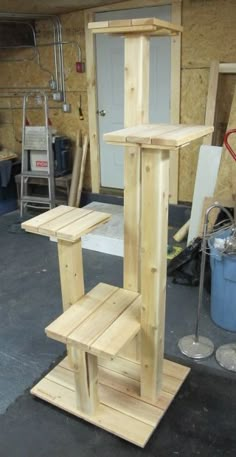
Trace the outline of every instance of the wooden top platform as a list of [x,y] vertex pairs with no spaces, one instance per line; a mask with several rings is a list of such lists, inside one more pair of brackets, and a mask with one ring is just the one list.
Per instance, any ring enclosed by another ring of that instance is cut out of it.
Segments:
[[126,144],[139,144],[146,148],[154,147],[157,149],[172,149],[180,147],[190,143],[192,141],[207,135],[215,129],[211,126],[202,125],[198,126],[194,125],[189,125],[151,124],[144,124],[104,134],[104,140],[109,143]]
[[29,232],[47,236],[53,236],[60,240],[66,240],[64,241],[74,242],[81,238],[81,236],[95,229],[97,226],[106,222],[110,219],[111,215],[109,214],[95,211],[61,205],[35,217],[23,223],[22,228]]
[[119,288],[106,284],[100,283],[86,295],[73,305],[57,319],[45,329],[47,335],[51,338],[67,344],[71,343],[77,346],[81,349],[93,354],[111,358],[116,356],[128,342],[136,336],[140,329],[140,320],[141,298],[139,294],[135,292]]
[[172,23],[155,18],[144,18],[142,19],[132,19],[116,20],[108,21],[92,22],[88,24],[88,28],[94,33],[118,34],[122,35],[131,34],[143,34],[153,36],[158,36],[175,35],[183,31],[183,27],[179,25],[172,24]]

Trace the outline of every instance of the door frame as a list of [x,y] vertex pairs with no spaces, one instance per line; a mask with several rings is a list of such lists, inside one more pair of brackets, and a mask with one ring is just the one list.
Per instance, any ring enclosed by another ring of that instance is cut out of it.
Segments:
[[[90,144],[91,182],[92,188],[92,192],[99,193],[101,188],[100,165],[100,153],[98,132],[97,105],[96,56],[96,47],[95,38],[92,32],[88,28],[88,23],[94,21],[96,13],[100,12],[127,9],[148,7],[152,6],[171,5],[171,21],[181,26],[182,6],[182,0],[145,0],[145,5],[143,0],[130,0],[107,5],[88,9],[84,11],[85,40],[86,58],[87,89],[88,109],[88,117]],[[170,109],[171,113],[171,123],[179,123],[180,117],[180,86],[181,64],[181,34],[171,37],[171,86],[170,95],[171,105]],[[170,156],[170,203],[178,203],[178,187],[179,165],[179,151],[174,151]]]

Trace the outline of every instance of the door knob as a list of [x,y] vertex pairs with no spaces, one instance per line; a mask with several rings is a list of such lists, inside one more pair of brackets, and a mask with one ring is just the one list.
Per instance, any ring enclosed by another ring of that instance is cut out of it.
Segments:
[[106,111],[102,109],[103,110],[97,110],[97,114],[98,114],[103,117],[106,115]]

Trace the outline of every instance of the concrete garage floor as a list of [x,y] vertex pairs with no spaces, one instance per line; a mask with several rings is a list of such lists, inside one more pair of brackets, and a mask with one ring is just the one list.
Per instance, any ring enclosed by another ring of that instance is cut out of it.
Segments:
[[[1,457],[16,456],[28,457],[46,456],[62,456],[66,453],[53,452],[46,444],[43,452],[30,451],[14,453],[12,439],[18,433],[24,434],[23,429],[30,426],[30,415],[33,415],[32,427],[37,427],[38,420],[43,434],[47,431],[47,426],[42,424],[43,418],[49,416],[50,427],[58,423],[58,433],[61,434],[60,428],[64,424],[68,432],[69,423],[72,428],[68,435],[77,433],[76,425],[89,439],[89,434],[99,441],[101,435],[108,444],[111,453],[115,442],[122,443],[119,455],[141,455],[142,451],[87,424],[31,398],[28,391],[14,404],[15,400],[39,378],[64,351],[64,345],[46,338],[43,328],[61,313],[60,288],[57,255],[57,245],[46,238],[24,233],[11,234],[7,230],[16,219],[15,213],[0,217],[0,246],[1,258],[0,281],[0,367],[0,442],[2,442],[4,427],[10,427],[12,435],[8,436],[4,453],[0,452]],[[191,409],[197,406],[196,399],[201,393],[206,400],[208,394],[213,395],[210,400],[211,404],[216,401],[218,415],[225,411],[226,416],[224,421],[229,421],[227,431],[235,424],[236,396],[232,386],[236,376],[222,370],[212,357],[204,361],[191,364],[196,367],[183,388],[185,393],[179,395],[175,408],[181,403],[180,398],[190,399],[195,404],[190,407],[192,420],[202,413]],[[180,354],[177,344],[179,337],[193,332],[197,300],[197,288],[174,285],[168,279],[165,348],[166,357],[190,365],[190,361]],[[84,250],[84,263],[86,291],[101,281],[107,282],[118,286],[122,286],[122,258],[92,251]],[[222,344],[236,340],[236,335],[217,328],[212,322],[209,316],[209,298],[204,307],[201,323],[201,334],[210,336],[217,347]],[[170,449],[166,454],[161,452],[158,456],[180,455],[185,456],[199,455],[212,457],[235,456],[236,448],[235,441],[230,444],[222,444],[220,440],[215,442],[219,447],[212,447],[212,453],[198,452],[199,446],[196,441],[194,451],[182,452],[176,443],[176,451]],[[190,429],[183,418],[187,432],[201,440],[198,430]],[[87,455],[110,455],[104,451],[97,454],[88,444]],[[168,415],[164,420],[164,438],[168,436]],[[70,457],[85,449],[85,443],[82,438],[82,448],[67,454]],[[212,427],[205,417],[203,425],[200,420],[199,427]],[[222,404],[219,405],[219,396],[222,392]],[[22,425],[22,414],[27,416]],[[74,446],[80,446],[76,439]],[[213,394],[214,385],[218,390]],[[207,439],[210,444],[211,438],[210,434]],[[221,444],[225,450],[220,452]],[[176,410],[176,415],[180,414],[180,410]],[[56,430],[51,436],[57,436]],[[158,455],[152,452],[146,455]],[[224,392],[219,391],[220,385]],[[41,441],[38,435],[35,439]],[[129,454],[128,449],[134,450]],[[224,431],[229,438],[229,434]]]

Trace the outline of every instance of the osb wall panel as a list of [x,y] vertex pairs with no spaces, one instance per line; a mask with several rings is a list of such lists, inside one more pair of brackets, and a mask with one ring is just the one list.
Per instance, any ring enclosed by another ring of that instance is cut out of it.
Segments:
[[[65,82],[67,103],[71,103],[71,113],[63,113],[61,107],[62,103],[49,101],[49,105],[55,108],[49,109],[49,117],[52,123],[53,127],[57,129],[58,134],[67,135],[72,141],[74,151],[77,130],[80,129],[84,135],[88,130],[88,114],[86,84],[86,74],[80,74],[76,72],[75,65],[79,55],[78,46],[80,46],[83,60],[85,56],[84,21],[83,13],[79,12],[76,13],[63,15],[61,18],[63,35],[63,42],[69,42],[63,46],[64,50]],[[48,89],[51,75],[54,71],[53,51],[52,47],[39,47],[40,66],[36,57],[33,61],[6,63],[0,63],[1,73],[1,81],[0,86],[15,87],[17,93],[17,88],[23,86],[29,89],[33,87],[40,87]],[[4,130],[4,135],[0,135],[3,139],[4,147],[12,148],[20,154],[21,150],[22,120],[22,98],[14,98],[5,102],[18,109],[11,110],[11,126],[7,127],[1,123],[1,130]],[[37,42],[41,44],[53,41],[52,30],[49,22],[45,21],[41,21],[36,24],[36,30]],[[27,113],[27,117],[32,125],[40,124],[44,121],[43,116],[43,111],[39,109],[35,110],[28,109]],[[32,51],[17,51],[11,51],[11,58],[29,59],[32,55]],[[90,162],[88,157],[85,176],[85,187],[90,188]],[[79,118],[78,104],[81,97],[84,119],[82,122]],[[36,106],[33,98],[29,101]],[[0,57],[6,56],[2,52]]]
[[[226,148],[224,146],[220,166],[217,182],[215,195],[217,199],[231,199],[232,196],[236,197],[236,165],[233,159]],[[236,129],[236,90],[235,90],[232,103],[229,119],[229,129]],[[236,150],[236,134],[233,133],[229,138],[229,143],[235,152]]]
[[[181,123],[204,123],[205,112],[210,62],[215,59],[225,62],[235,62],[236,37],[235,30],[236,4],[235,0],[183,0],[183,22],[184,30],[182,42],[181,110]],[[75,62],[78,56],[76,43],[64,44],[64,53],[67,97],[67,101],[72,104],[72,112],[65,114],[59,109],[50,110],[50,118],[59,133],[67,135],[75,142],[76,132],[79,127],[84,133],[88,131],[88,117],[86,87],[86,75],[75,73]],[[40,56],[41,64],[45,69],[41,69],[36,62],[14,63],[0,63],[1,77],[0,86],[8,85],[37,85],[48,86],[50,75],[46,70],[53,71],[52,56],[52,48],[40,48]],[[182,149],[180,153],[179,180],[179,201],[192,201],[192,199],[200,142],[196,142],[193,146]],[[63,31],[63,41],[79,42],[84,58],[85,52],[83,13],[78,12],[61,16]],[[4,146],[13,147],[20,152],[21,130],[22,121],[21,110],[14,110],[11,120],[12,124],[1,125],[1,141],[4,142]],[[221,108],[221,116],[217,120],[219,125],[225,123],[229,112],[229,108],[234,86],[234,80],[228,75],[223,77],[224,83],[220,85],[220,92],[218,104]],[[39,22],[37,26],[37,38],[41,43],[53,39],[47,23]],[[29,118],[31,122],[40,122],[40,111],[29,111]],[[77,103],[81,94],[82,102],[84,121],[79,120]],[[86,169],[85,187],[90,187],[89,160]],[[10,102],[15,106],[21,104],[20,99],[14,99]]]
[[[218,60],[222,62],[236,62],[236,56],[235,52],[236,46],[235,21],[236,13],[236,4],[235,0],[183,0],[183,21],[184,31],[182,39],[182,71],[181,94],[181,122],[194,123],[204,123],[205,111],[209,72],[209,65],[212,60]],[[180,153],[179,180],[179,201],[192,201],[199,147],[199,143],[194,143],[193,146],[182,149]],[[224,79],[225,86],[221,93],[221,100],[219,100],[218,106],[224,106],[222,115],[218,122],[225,122],[228,116],[234,83],[228,75]],[[224,90],[229,96],[224,100]]]

